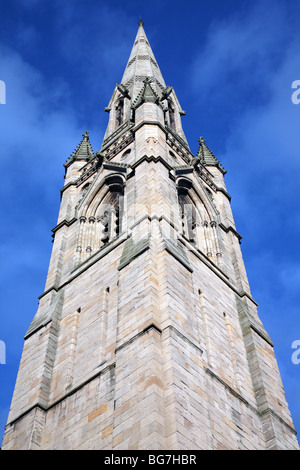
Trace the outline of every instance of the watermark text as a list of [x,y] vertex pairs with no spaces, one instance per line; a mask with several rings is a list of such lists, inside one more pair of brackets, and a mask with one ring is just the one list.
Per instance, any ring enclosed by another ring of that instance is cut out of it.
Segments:
[[292,93],[291,98],[293,104],[299,104],[300,102],[300,80],[294,80],[291,87],[293,89],[295,89],[296,90]]
[[6,104],[6,86],[4,81],[2,80],[0,80],[0,104]]
[[4,341],[0,340],[0,364],[6,364],[6,347]]
[[295,350],[292,355],[291,359],[293,364],[298,365],[300,362],[300,340],[294,340],[292,344],[292,349],[296,349]]

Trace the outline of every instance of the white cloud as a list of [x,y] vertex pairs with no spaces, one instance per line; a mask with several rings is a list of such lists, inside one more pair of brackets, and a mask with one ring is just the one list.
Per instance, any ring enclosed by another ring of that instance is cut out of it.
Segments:
[[[208,120],[213,127],[219,120],[221,124],[220,132],[216,137],[217,147],[223,151],[218,157],[228,171],[226,178],[236,211],[240,211],[238,216],[249,220],[249,211],[253,211],[252,228],[257,231],[256,221],[261,223],[262,218],[275,217],[278,212],[282,215],[283,204],[289,204],[289,211],[297,212],[292,187],[296,183],[300,170],[298,130],[300,122],[300,106],[294,105],[291,100],[291,83],[300,77],[298,65],[300,61],[299,43],[300,35],[292,17],[293,11],[281,3],[258,2],[222,21],[216,21],[211,24],[205,45],[196,57],[191,75],[194,89],[197,93],[203,121]],[[264,212],[267,207],[269,213]]]
[[240,9],[232,16],[213,21],[209,26],[207,40],[203,48],[198,44],[199,49],[195,59],[193,74],[194,86],[198,88],[202,86],[209,87],[221,93],[225,93],[224,84],[234,87],[239,85],[239,80],[248,85],[265,79],[264,73],[277,66],[285,42],[289,37],[289,30],[287,26],[287,10],[278,3],[272,2],[272,8],[268,8],[270,1],[252,3],[246,10]]
[[17,186],[22,185],[23,191],[28,183],[35,184],[37,188],[42,187],[47,191],[47,185],[56,180],[60,170],[63,177],[63,163],[78,143],[85,129],[80,129],[72,106],[68,97],[68,86],[63,80],[52,82],[43,76],[40,72],[24,61],[20,55],[12,50],[1,50],[0,57],[7,94],[6,105],[0,107],[2,125],[0,129],[1,151],[0,157],[2,167],[10,177],[5,179],[2,189],[15,191]]
[[[6,282],[11,282],[13,278],[24,276],[29,273],[39,271],[37,259],[45,257],[44,264],[46,268],[51,247],[51,230],[56,224],[59,206],[59,192],[64,183],[64,171],[63,164],[80,140],[85,129],[81,129],[77,121],[77,116],[65,93],[69,90],[64,80],[52,82],[39,71],[29,64],[17,53],[9,49],[1,49],[0,60],[7,91],[7,103],[0,107],[1,118],[0,139],[1,145],[0,160],[2,173],[1,200],[6,202],[1,205],[1,220],[6,221],[1,226],[1,253],[2,269],[7,275]],[[45,283],[43,278],[40,288]],[[2,307],[5,309],[5,299]],[[21,292],[22,285],[18,288]]]

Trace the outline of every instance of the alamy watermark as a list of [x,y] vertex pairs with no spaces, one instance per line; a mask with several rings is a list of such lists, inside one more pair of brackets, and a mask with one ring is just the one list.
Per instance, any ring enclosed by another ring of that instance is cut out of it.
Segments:
[[6,364],[6,346],[4,342],[5,341],[0,340],[0,364]]
[[296,90],[292,93],[291,98],[293,104],[299,104],[300,102],[300,80],[294,80],[291,87],[293,89],[295,89]]
[[292,355],[291,360],[292,358],[292,363],[296,365],[300,364],[300,340],[294,340],[291,347],[293,348],[291,349],[295,349],[295,350]]
[[2,80],[0,80],[0,104],[6,104],[6,86],[4,81]]

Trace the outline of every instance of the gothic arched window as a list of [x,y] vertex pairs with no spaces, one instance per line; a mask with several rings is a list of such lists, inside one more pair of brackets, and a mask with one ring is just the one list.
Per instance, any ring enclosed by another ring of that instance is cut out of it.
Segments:
[[104,244],[108,243],[109,241],[119,235],[121,231],[121,219],[123,210],[123,206],[122,202],[123,196],[121,191],[112,190],[108,193],[101,204],[99,213],[97,219],[102,225],[102,229],[101,242]]
[[123,181],[121,177],[117,175],[111,175],[105,180],[109,190],[107,194],[102,201],[97,211],[97,220],[102,225],[101,236],[101,243],[105,244],[120,234],[122,230],[122,224],[124,193]]
[[187,193],[181,190],[178,194],[178,198],[180,209],[181,220],[182,226],[182,233],[190,242],[195,243],[196,239],[196,210],[195,206],[193,202]]
[[171,100],[168,100],[168,104],[169,118],[169,124],[172,130],[176,131],[175,122],[175,111],[173,103]]
[[109,242],[118,236],[122,230],[122,219],[124,211],[124,180],[121,175],[115,174],[111,174],[106,177],[103,185],[95,192],[91,194],[89,200],[86,201],[86,205],[79,218],[80,224],[79,228],[76,252],[76,265],[85,260]]
[[185,237],[191,242],[195,243],[196,239],[197,211],[194,203],[189,194],[192,184],[190,180],[183,178],[178,181],[178,200],[179,204],[182,227],[182,232]]
[[[192,181],[184,177],[180,177],[177,182],[177,188],[179,211],[181,219],[182,229],[182,235],[193,244],[208,257],[212,259],[218,265],[222,264],[221,259],[221,254],[220,239],[218,233],[218,226],[217,222],[213,216],[216,215],[213,211],[207,208],[208,204],[203,202],[203,201],[193,188]],[[212,199],[212,195],[210,195],[210,199]],[[205,192],[208,193],[209,189]]]
[[118,127],[123,123],[124,111],[124,98],[120,98],[117,103],[116,110],[116,126]]

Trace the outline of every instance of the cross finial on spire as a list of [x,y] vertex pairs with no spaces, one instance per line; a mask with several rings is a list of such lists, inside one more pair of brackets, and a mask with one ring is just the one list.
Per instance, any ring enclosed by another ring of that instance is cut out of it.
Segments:
[[144,24],[144,23],[141,18],[140,16],[140,21],[138,23],[139,26],[143,26]]

